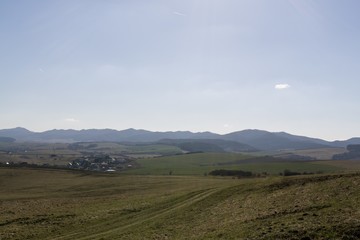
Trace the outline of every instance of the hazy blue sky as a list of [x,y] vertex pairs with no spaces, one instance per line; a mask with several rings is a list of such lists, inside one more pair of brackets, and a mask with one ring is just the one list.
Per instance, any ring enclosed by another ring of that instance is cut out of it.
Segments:
[[360,0],[135,0],[1,0],[0,5],[0,128],[25,127],[31,130],[106,128],[118,129],[135,128],[160,131],[171,130],[209,131],[224,133],[251,128],[286,132],[332,140],[360,136]]

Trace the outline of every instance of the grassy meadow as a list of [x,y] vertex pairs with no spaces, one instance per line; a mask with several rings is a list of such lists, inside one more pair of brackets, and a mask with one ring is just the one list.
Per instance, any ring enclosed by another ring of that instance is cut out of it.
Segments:
[[245,179],[219,178],[199,176],[144,176],[98,173],[65,170],[0,168],[0,240],[13,239],[356,239],[360,231],[360,213],[360,174],[336,174],[289,177],[274,177]]

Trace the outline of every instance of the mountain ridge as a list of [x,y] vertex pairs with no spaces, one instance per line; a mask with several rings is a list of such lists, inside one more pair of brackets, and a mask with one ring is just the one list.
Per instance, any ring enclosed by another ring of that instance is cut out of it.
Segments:
[[131,128],[122,130],[108,129],[84,129],[80,130],[68,129],[54,129],[41,132],[33,132],[21,127],[6,129],[0,129],[0,137],[7,137],[16,139],[17,142],[69,142],[90,142],[94,141],[119,142],[157,142],[165,139],[190,140],[206,140],[213,139],[231,141],[250,146],[256,149],[268,151],[288,149],[309,149],[331,147],[345,147],[349,144],[360,144],[360,137],[355,137],[342,141],[327,141],[322,139],[303,136],[294,135],[284,132],[271,132],[263,130],[253,129],[249,129],[233,132],[226,134],[221,134],[213,133],[208,131],[204,132],[178,131],[150,131],[142,129],[137,129]]

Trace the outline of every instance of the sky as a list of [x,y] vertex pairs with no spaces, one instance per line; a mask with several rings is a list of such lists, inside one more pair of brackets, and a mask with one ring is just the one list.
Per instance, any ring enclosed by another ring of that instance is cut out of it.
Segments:
[[158,131],[170,131],[187,130],[195,132],[209,131],[222,134],[247,129],[259,129],[276,132],[283,131],[293,134],[332,140],[360,136],[360,13],[360,0],[151,0],[1,0],[0,8],[0,129],[22,127],[35,131],[43,131],[51,129],[75,129],[108,128],[120,130],[130,128]]

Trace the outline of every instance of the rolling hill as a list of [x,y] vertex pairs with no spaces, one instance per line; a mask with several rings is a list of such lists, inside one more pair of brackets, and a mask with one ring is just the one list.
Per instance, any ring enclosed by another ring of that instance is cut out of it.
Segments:
[[219,139],[164,139],[157,142],[160,144],[174,146],[178,147],[185,151],[192,152],[251,152],[258,151],[257,149],[247,144],[241,143],[236,141],[232,141]]
[[358,173],[316,175],[308,176],[234,179],[225,177],[153,176],[148,176],[95,173],[87,173],[72,171],[41,169],[22,169],[0,168],[0,226],[0,239],[60,239],[64,240],[85,239],[287,239],[359,239],[360,177]]
[[309,149],[322,148],[331,146],[331,143],[322,140],[305,137],[293,135],[284,132],[278,133],[274,133],[261,130],[244,130],[242,131],[234,132],[223,136],[223,139],[241,142],[245,143],[258,149],[272,151],[272,150],[289,149]]

